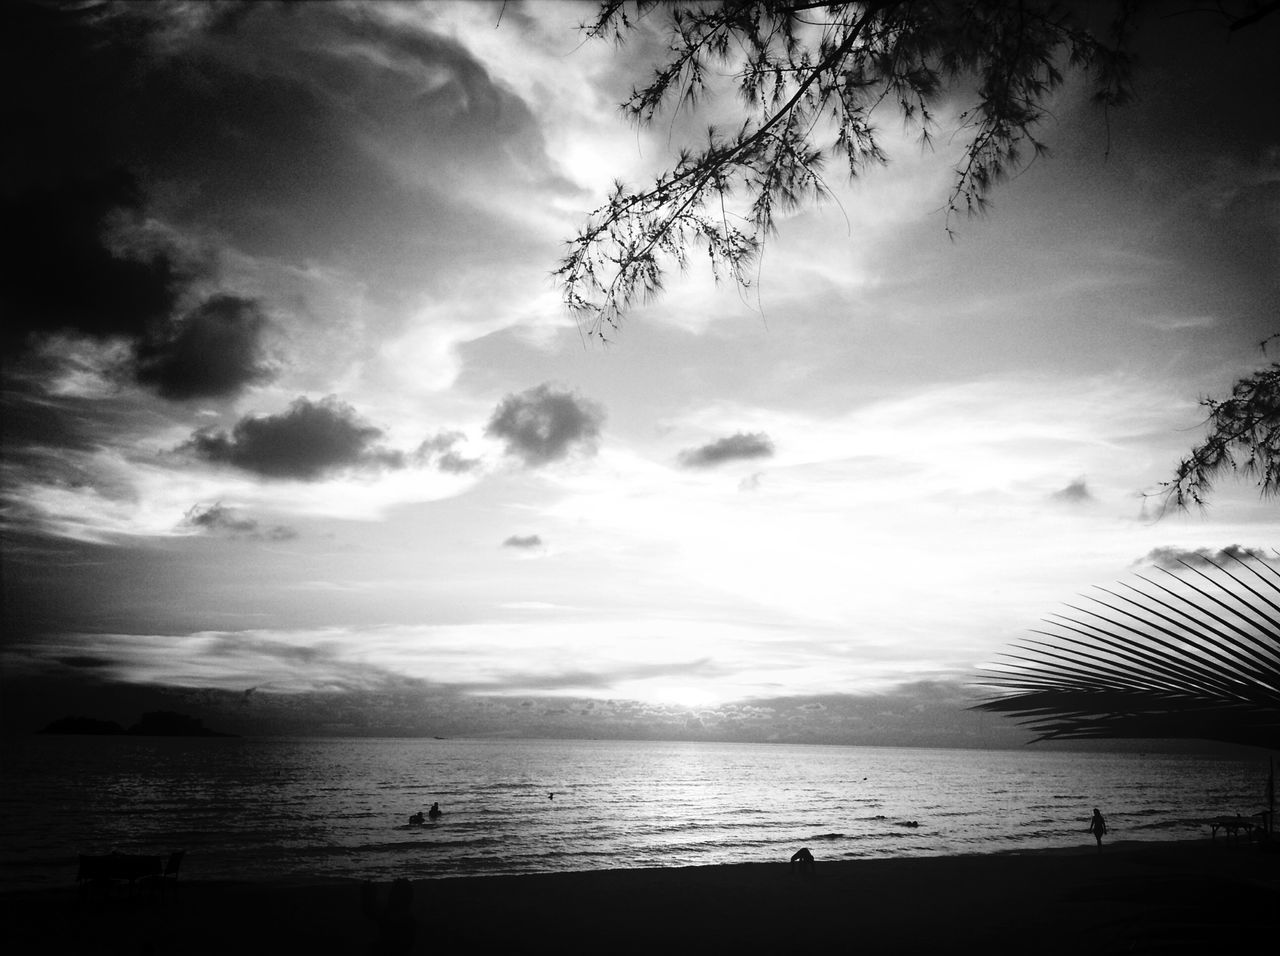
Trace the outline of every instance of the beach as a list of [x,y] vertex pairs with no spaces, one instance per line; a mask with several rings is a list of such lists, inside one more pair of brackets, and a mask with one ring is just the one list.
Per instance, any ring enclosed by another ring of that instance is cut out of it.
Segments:
[[825,862],[819,857],[812,876],[793,872],[788,862],[439,879],[413,881],[407,910],[389,915],[392,884],[336,880],[305,885],[187,880],[167,895],[118,887],[80,895],[69,877],[66,888],[13,892],[0,897],[5,952],[24,954],[103,953],[117,954],[448,953],[559,951],[572,953],[850,951],[869,953],[1257,953],[1260,939],[1280,940],[1280,854],[1219,837],[1216,841],[1132,842],[1018,853]]

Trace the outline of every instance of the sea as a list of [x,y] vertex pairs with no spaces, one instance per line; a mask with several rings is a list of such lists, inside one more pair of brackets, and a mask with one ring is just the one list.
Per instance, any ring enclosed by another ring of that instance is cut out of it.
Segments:
[[[4,740],[0,788],[0,891],[72,884],[79,854],[121,852],[159,854],[185,849],[182,879],[306,882],[411,879],[788,860],[796,848],[809,847],[818,861],[1019,851],[1092,845],[1087,829],[1094,806],[1106,815],[1110,840],[1166,840],[1207,837],[1206,817],[1263,810],[1268,759],[1171,754],[1054,752],[1038,749],[985,751],[776,744],[631,741],[197,738],[34,736]],[[437,821],[414,827],[407,820],[437,802],[443,812]]]

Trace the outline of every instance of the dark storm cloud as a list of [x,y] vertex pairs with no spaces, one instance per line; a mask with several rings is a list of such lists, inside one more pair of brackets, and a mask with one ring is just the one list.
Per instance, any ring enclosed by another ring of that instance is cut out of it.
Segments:
[[8,240],[0,264],[0,299],[5,315],[4,344],[11,349],[24,343],[33,332],[74,331],[94,337],[136,337],[171,314],[180,294],[196,270],[163,241],[145,235],[146,201],[130,148],[113,126],[120,113],[135,108],[128,95],[140,57],[139,37],[104,29],[102,9],[12,2],[0,11],[0,56],[9,72],[1,121],[6,132],[21,148],[6,150],[0,160],[3,194],[0,204]]
[[1079,478],[1074,480],[1063,488],[1049,495],[1050,500],[1057,502],[1071,505],[1087,503],[1096,500],[1088,488],[1085,479]]
[[258,540],[281,541],[291,540],[297,537],[297,531],[284,525],[261,526],[257,520],[241,516],[235,511],[218,503],[206,507],[194,506],[183,519],[183,524],[213,534]]
[[1144,556],[1133,562],[1133,566],[1148,565],[1169,569],[1181,568],[1186,564],[1194,566],[1206,566],[1211,563],[1218,565],[1233,565],[1236,560],[1246,561],[1250,559],[1271,560],[1277,556],[1273,553],[1261,548],[1248,548],[1235,543],[1215,551],[1209,548],[1189,549],[1182,549],[1171,546],[1160,547],[1153,549]]
[[503,546],[506,547],[520,549],[532,549],[541,547],[544,543],[539,535],[534,534],[532,535],[514,535],[509,537],[503,541]]
[[[1140,101],[1109,116],[1108,140],[1122,169],[1133,163],[1136,174],[1129,185],[1171,211],[1152,236],[1177,266],[1167,290],[1193,312],[1210,309],[1220,322],[1244,327],[1255,341],[1274,331],[1274,317],[1280,302],[1280,269],[1276,260],[1277,216],[1276,136],[1272,105],[1280,93],[1280,73],[1274,51],[1280,38],[1280,16],[1266,16],[1245,29],[1223,30],[1210,6],[1195,14],[1189,5],[1185,16],[1157,17],[1153,8],[1137,35],[1135,91]],[[1192,62],[1213,64],[1211,74],[1187,66]],[[1186,122],[1193,101],[1198,122]]]
[[155,26],[124,8],[13,3],[0,16],[4,62],[21,80],[8,85],[22,93],[5,99],[4,129],[23,146],[0,159],[4,184],[0,207],[10,239],[0,259],[0,304],[5,315],[3,345],[13,353],[54,332],[123,340],[137,353],[131,366],[140,382],[170,399],[229,396],[269,375],[258,351],[265,320],[253,301],[217,295],[177,319],[180,302],[190,303],[194,281],[212,277],[206,255],[181,251],[147,196],[158,182],[170,193],[176,181],[166,165],[174,149],[161,100],[179,95],[181,84],[147,81],[157,59],[150,47]]
[[5,315],[1,344],[9,354],[21,353],[52,333],[73,333],[96,339],[123,338],[135,356],[130,365],[138,382],[171,400],[228,397],[272,375],[262,353],[262,337],[269,323],[255,300],[217,294],[178,319],[173,318],[179,302],[204,269],[174,253],[168,241],[139,233],[145,203],[133,176],[118,169],[93,180],[64,182],[55,188],[42,188],[0,201],[0,213],[15,240],[0,258],[0,305]]
[[272,371],[264,355],[263,336],[269,322],[255,301],[228,295],[216,295],[186,315],[163,333],[146,339],[138,346],[136,376],[140,383],[152,387],[163,397],[174,400],[233,396],[247,386],[270,379]]
[[679,453],[678,460],[681,466],[687,468],[702,468],[713,467],[729,461],[771,457],[775,452],[774,442],[764,433],[745,433],[741,432],[698,447],[684,450]]
[[170,253],[162,249],[123,252],[110,248],[110,228],[142,215],[142,197],[137,183],[129,173],[118,168],[91,179],[62,182],[58,187],[40,188],[0,201],[0,213],[10,240],[0,259],[0,303],[5,315],[4,345],[10,349],[21,346],[33,332],[72,330],[100,338],[113,335],[136,336],[171,313],[184,280]]
[[402,468],[406,460],[404,454],[378,447],[375,443],[383,434],[381,430],[362,421],[351,406],[331,396],[316,403],[302,397],[295,400],[286,412],[276,415],[248,416],[237,422],[230,433],[212,428],[200,430],[180,448],[211,462],[229,465],[270,478],[314,481],[334,473],[352,469]]
[[[95,172],[116,167],[147,173],[146,187],[163,185],[168,214],[210,225],[250,254],[326,255],[338,249],[380,272],[410,269],[403,255],[383,254],[413,244],[438,244],[421,226],[424,221],[447,221],[457,213],[459,177],[511,185],[554,185],[555,177],[538,124],[521,97],[500,85],[460,43],[355,4],[245,4],[224,16],[211,4],[102,4],[78,8],[8,4],[5,52],[24,97],[9,112],[6,128],[24,148],[23,176]],[[481,226],[447,240],[482,248],[499,233],[487,235]],[[395,167],[395,155],[413,156],[413,169]]]
[[[194,272],[209,271],[184,260],[166,234],[184,237],[184,248],[225,243],[250,256],[339,257],[349,266],[418,284],[421,259],[443,244],[488,249],[513,241],[509,228],[497,223],[442,237],[422,223],[453,221],[464,202],[458,180],[552,186],[556,177],[536,120],[520,96],[499,84],[459,42],[416,26],[343,5],[15,4],[0,4],[0,58],[11,94],[0,104],[5,132],[22,147],[0,154],[0,201],[11,246],[1,262],[5,344],[12,346],[34,331],[70,329],[96,335],[150,336],[139,368],[148,384],[175,398],[227,394],[237,380],[258,381],[259,366],[242,364],[202,380],[176,374],[192,332],[154,332],[172,319]],[[472,464],[453,454],[441,466],[464,472]]]
[[527,466],[536,467],[566,458],[578,447],[590,455],[596,451],[605,414],[601,406],[566,390],[556,390],[548,382],[518,394],[507,395],[495,410],[486,428],[486,435],[504,440],[507,453],[522,459]]
[[9,92],[1,108],[6,130],[24,148],[7,152],[0,160],[7,186],[24,188],[33,183],[91,175],[126,164],[128,148],[118,125],[128,111],[121,100],[138,90],[139,74],[147,59],[145,51],[146,29],[121,29],[123,22],[108,15],[107,5],[81,5],[23,2],[0,4],[0,44]]

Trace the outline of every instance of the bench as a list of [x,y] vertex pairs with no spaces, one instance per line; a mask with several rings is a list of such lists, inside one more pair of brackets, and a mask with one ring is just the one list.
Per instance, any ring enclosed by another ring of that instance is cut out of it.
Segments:
[[1237,815],[1216,817],[1204,821],[1211,829],[1211,838],[1215,839],[1219,829],[1223,830],[1226,835],[1234,840],[1242,830],[1246,836],[1251,835],[1253,830],[1259,826],[1259,820],[1257,815],[1250,817]]

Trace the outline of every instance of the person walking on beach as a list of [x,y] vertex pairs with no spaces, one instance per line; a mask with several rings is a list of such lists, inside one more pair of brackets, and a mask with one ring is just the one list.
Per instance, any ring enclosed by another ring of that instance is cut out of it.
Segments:
[[1095,837],[1100,851],[1103,836],[1107,831],[1106,823],[1103,816],[1098,808],[1094,808],[1091,822],[1088,829]]

